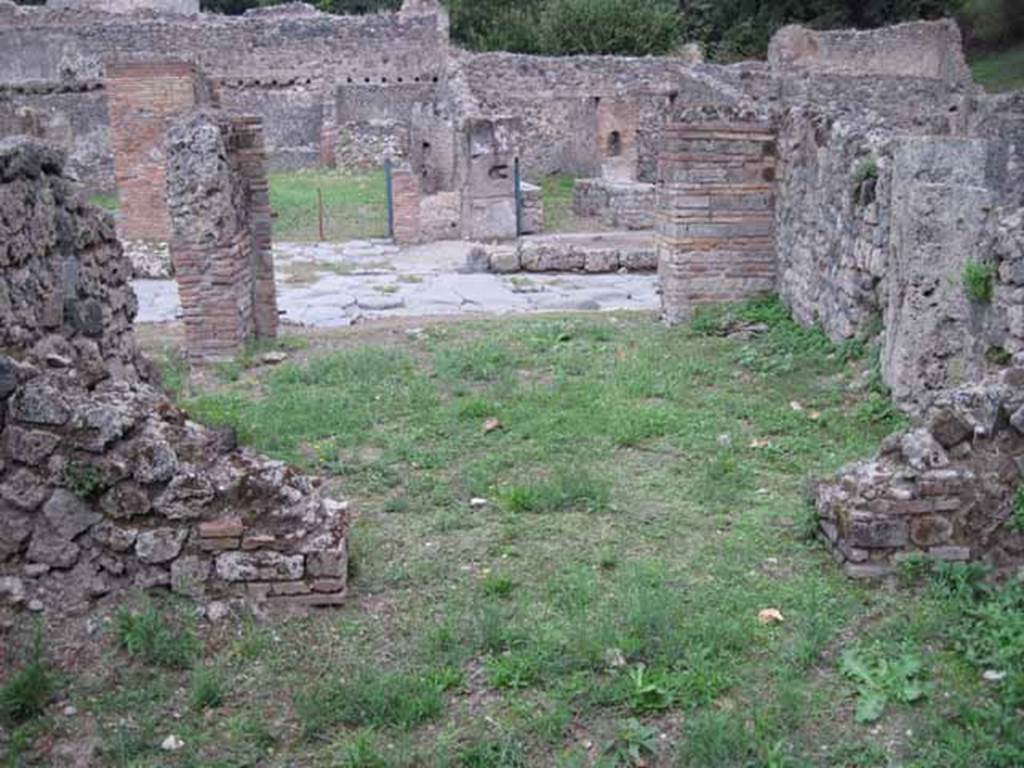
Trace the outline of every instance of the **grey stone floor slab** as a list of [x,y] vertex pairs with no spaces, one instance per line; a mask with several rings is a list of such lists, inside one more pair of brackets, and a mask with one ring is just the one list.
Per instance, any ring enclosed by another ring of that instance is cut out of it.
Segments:
[[[559,273],[504,275],[463,272],[472,244],[454,241],[404,248],[380,241],[355,241],[338,244],[279,243],[274,245],[279,307],[285,321],[318,327],[342,327],[361,319],[485,313],[503,314],[558,310],[654,310],[658,307],[657,280],[654,274],[563,274]],[[134,285],[139,301],[139,321],[153,323],[175,321],[182,313],[174,280],[135,280]]]

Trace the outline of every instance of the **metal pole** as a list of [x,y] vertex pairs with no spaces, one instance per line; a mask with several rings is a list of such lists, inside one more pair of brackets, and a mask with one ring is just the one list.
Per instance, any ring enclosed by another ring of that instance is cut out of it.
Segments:
[[523,203],[521,185],[520,164],[518,156],[514,162],[514,188],[515,204],[516,226],[516,232],[517,236],[521,236],[523,232]]

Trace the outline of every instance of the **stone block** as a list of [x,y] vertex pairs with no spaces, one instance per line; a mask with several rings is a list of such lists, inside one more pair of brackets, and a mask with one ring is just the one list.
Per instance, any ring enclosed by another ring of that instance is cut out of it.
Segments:
[[188,534],[187,529],[161,528],[141,531],[136,538],[135,550],[136,554],[142,562],[149,564],[162,564],[171,561],[180,554]]
[[303,555],[286,555],[278,552],[257,550],[250,552],[226,552],[216,556],[216,572],[219,578],[229,582],[295,580],[301,579],[305,572]]
[[846,528],[846,539],[852,546],[869,549],[884,548],[897,548],[907,545],[909,535],[907,523],[902,520],[876,517],[872,516],[857,516],[850,519]]

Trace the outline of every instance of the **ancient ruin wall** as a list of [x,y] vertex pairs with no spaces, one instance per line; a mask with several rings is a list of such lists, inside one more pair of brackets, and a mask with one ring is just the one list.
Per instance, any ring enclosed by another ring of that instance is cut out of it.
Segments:
[[242,599],[274,610],[339,604],[345,598],[347,565],[345,505],[323,498],[317,481],[236,446],[230,433],[210,431],[188,420],[149,379],[149,366],[137,353],[131,324],[137,307],[130,285],[130,266],[114,236],[111,218],[80,202],[61,170],[61,157],[52,150],[26,139],[0,141],[0,587],[0,609],[11,605],[58,612],[87,609],[94,601],[127,589],[169,589],[203,600]]
[[102,83],[108,62],[168,58],[195,60],[213,79],[220,81],[224,107],[263,117],[272,167],[307,167],[318,163],[327,101],[336,83],[373,83],[384,89],[400,80],[431,82],[445,70],[448,31],[430,12],[337,16],[316,12],[311,6],[298,4],[253,10],[238,18],[213,14],[171,15],[148,12],[117,14],[90,9],[53,9],[19,6],[0,0],[0,89],[31,105],[48,102],[47,121],[56,140],[63,124],[75,127],[62,141],[80,175],[96,188],[113,189],[111,154],[105,133],[108,120]]
[[821,74],[863,76],[877,75],[928,78],[954,82],[970,82],[970,74],[963,55],[960,30],[952,19],[938,21],[906,23],[880,29],[819,31],[795,25],[784,27],[774,35],[769,46],[768,59],[773,68],[780,70],[796,69]]

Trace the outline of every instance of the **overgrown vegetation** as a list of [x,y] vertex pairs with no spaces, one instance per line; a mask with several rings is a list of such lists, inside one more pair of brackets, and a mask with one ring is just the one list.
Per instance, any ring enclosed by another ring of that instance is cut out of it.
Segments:
[[339,241],[388,236],[385,175],[383,170],[369,170],[361,173],[346,173],[330,171],[296,171],[271,173],[268,177],[271,205],[275,213],[274,226],[274,239],[289,241],[315,241],[320,238],[321,222],[320,212],[322,203],[322,220],[324,240]]
[[993,297],[996,266],[990,263],[971,260],[965,264],[962,275],[962,280],[965,291],[970,300],[977,303],[986,304],[990,303]]

